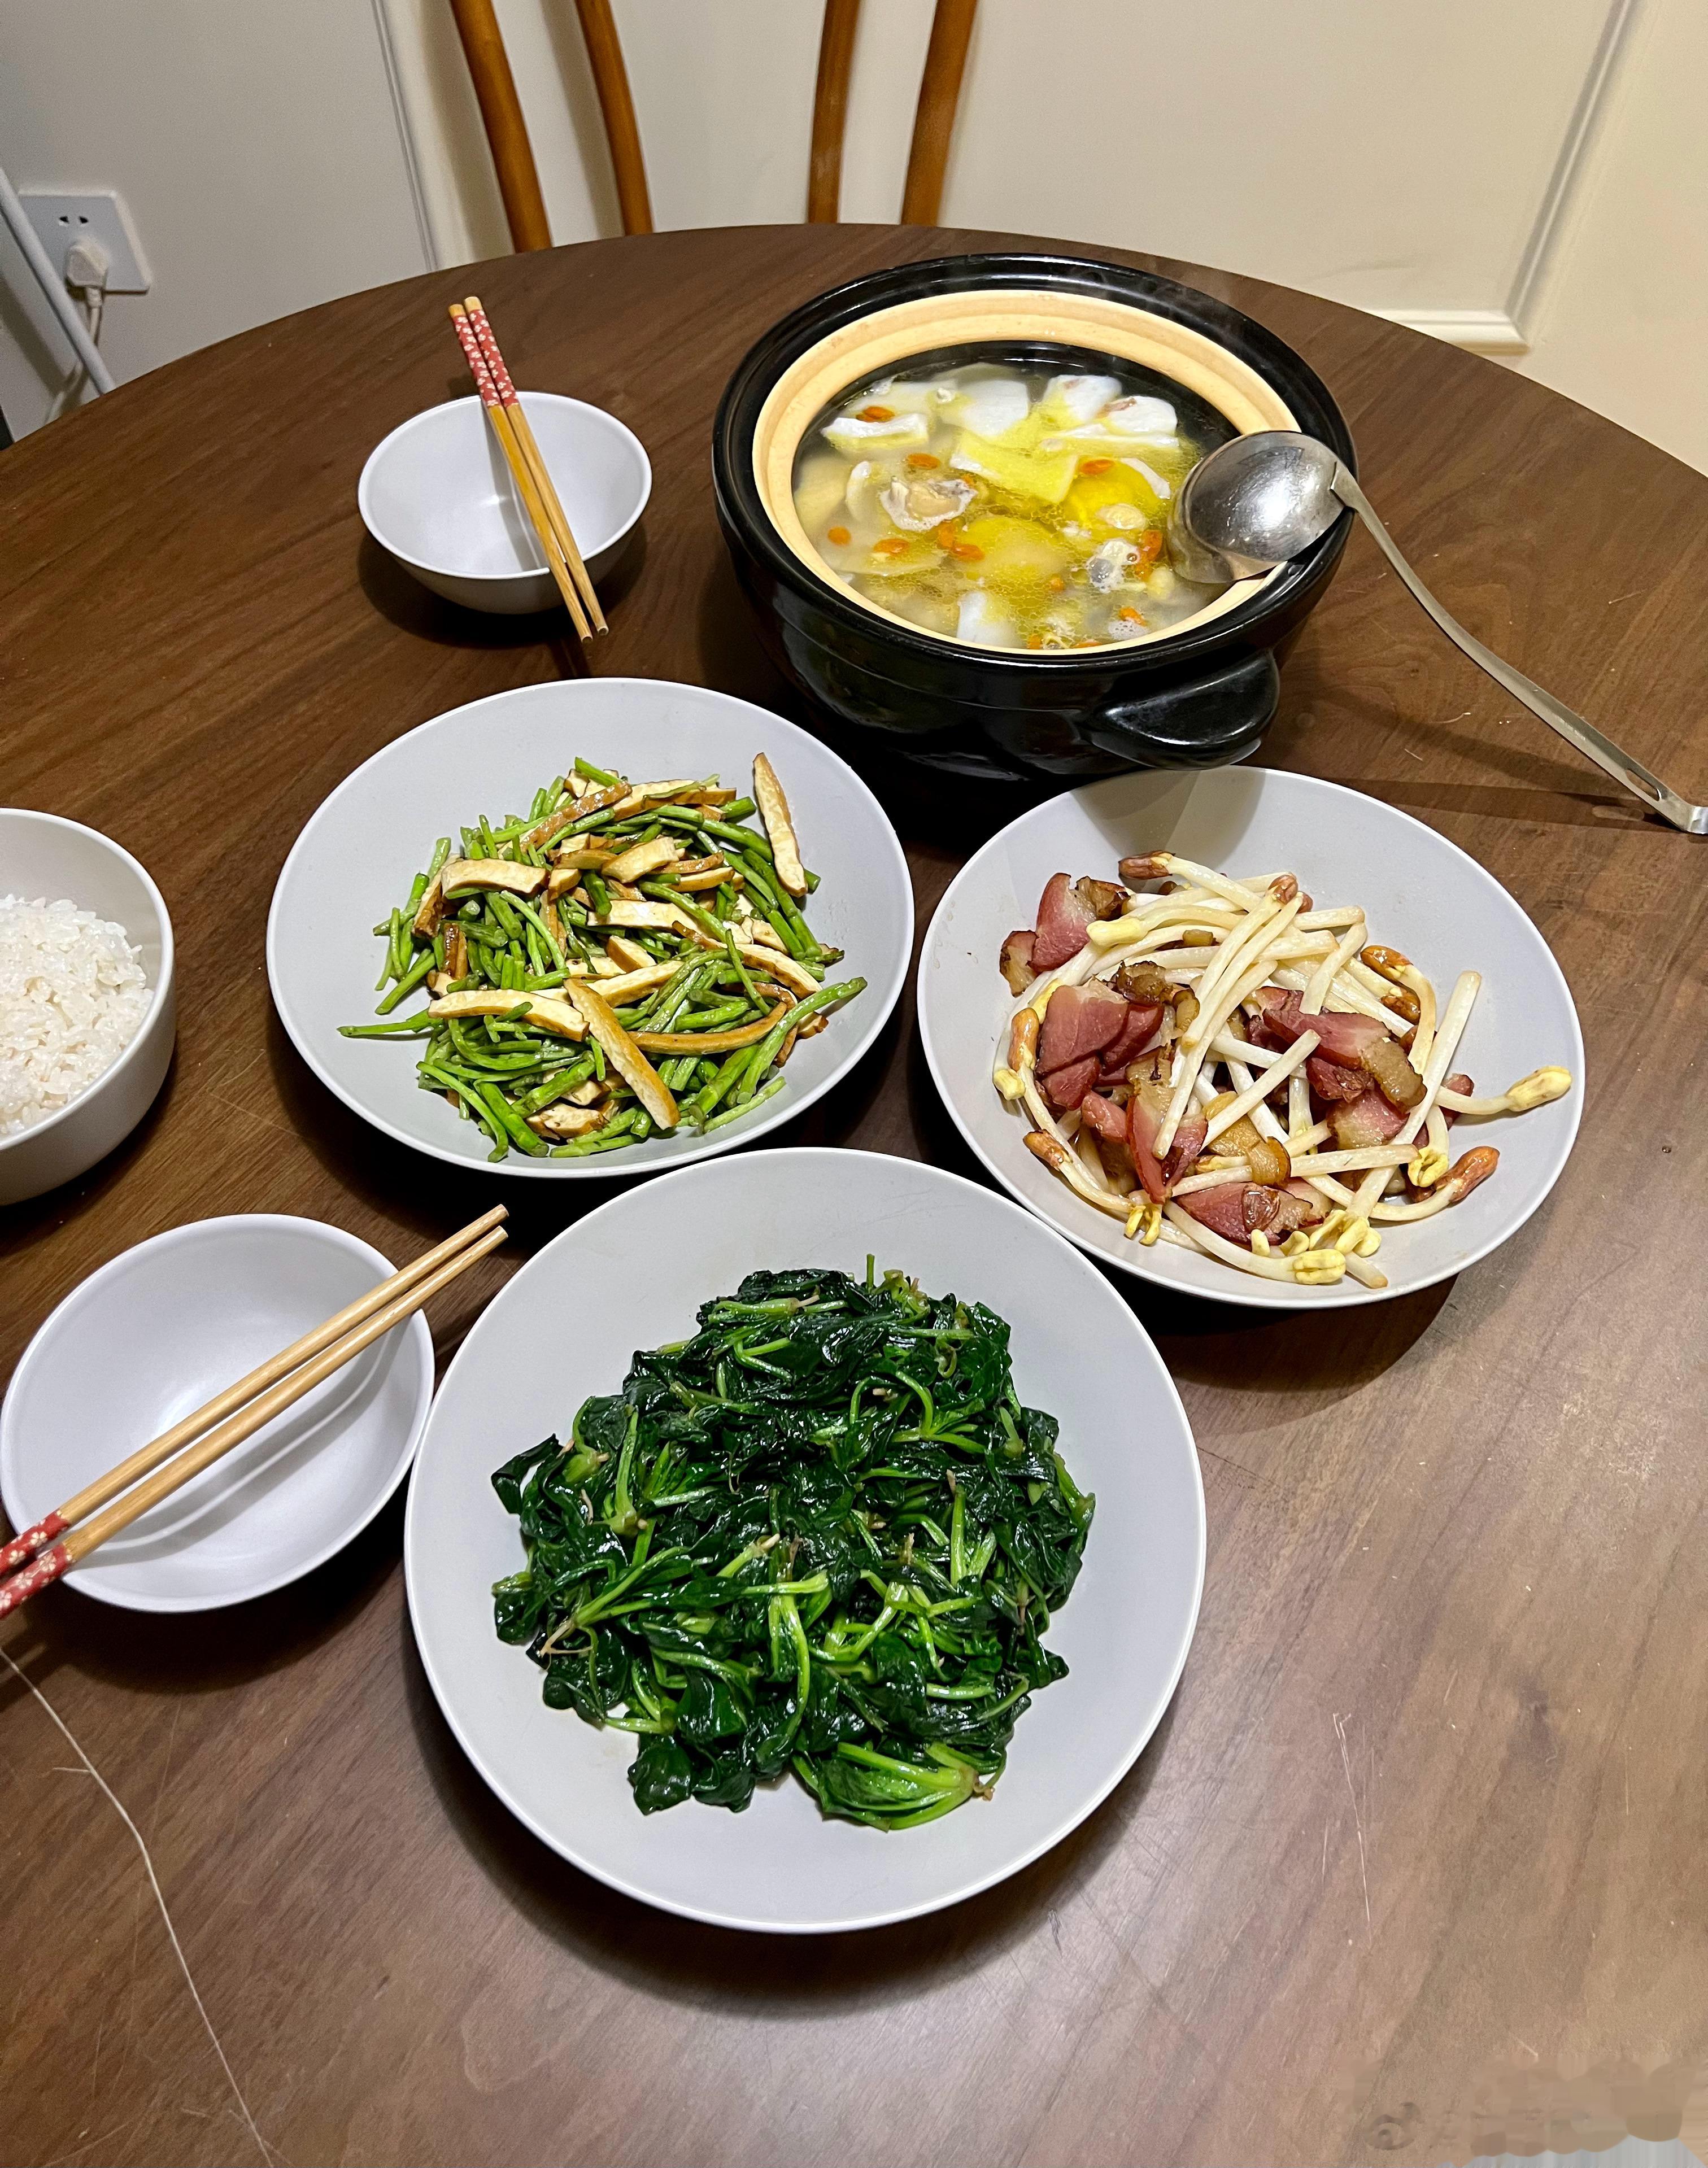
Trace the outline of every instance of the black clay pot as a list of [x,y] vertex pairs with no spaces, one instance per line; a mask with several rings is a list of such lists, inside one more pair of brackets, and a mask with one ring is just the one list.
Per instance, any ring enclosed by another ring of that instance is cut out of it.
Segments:
[[[754,447],[769,400],[795,363],[878,312],[940,299],[948,306],[943,336],[926,329],[913,353],[940,368],[971,357],[1069,367],[1107,367],[1104,348],[1072,340],[955,340],[957,297],[1017,291],[1136,310],[1199,335],[1237,360],[1290,410],[1293,426],[1328,443],[1355,472],[1354,446],[1338,408],[1313,370],[1278,337],[1239,311],[1193,289],[1111,263],[1018,253],[972,255],[901,266],[853,281],[809,301],[770,330],[745,356],[724,393],[714,427],[713,466],[717,511],[735,566],[769,648],[789,678],[843,724],[864,733],[891,733],[901,750],[935,767],[990,776],[1083,778],[1143,767],[1221,764],[1252,752],[1276,709],[1280,683],[1278,655],[1325,590],[1347,542],[1350,513],[1310,550],[1225,613],[1135,646],[1037,653],[985,649],[939,637],[872,610],[815,571],[782,537],[756,476]],[[837,391],[862,373],[854,359]]]

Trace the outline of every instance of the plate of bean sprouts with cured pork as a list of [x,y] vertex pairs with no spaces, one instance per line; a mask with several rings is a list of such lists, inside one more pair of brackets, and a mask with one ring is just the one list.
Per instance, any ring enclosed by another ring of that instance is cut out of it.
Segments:
[[1062,795],[1020,816],[971,858],[946,893],[927,935],[919,976],[920,1028],[934,1081],[968,1144],[1009,1192],[1087,1251],[1141,1278],[1222,1300],[1269,1307],[1360,1304],[1417,1291],[1477,1262],[1517,1232],[1552,1190],[1571,1151],[1581,1111],[1584,1052],[1572,995],[1545,939],[1517,901],[1465,853],[1408,815],[1344,787],[1280,771],[1237,768],[1122,776]]

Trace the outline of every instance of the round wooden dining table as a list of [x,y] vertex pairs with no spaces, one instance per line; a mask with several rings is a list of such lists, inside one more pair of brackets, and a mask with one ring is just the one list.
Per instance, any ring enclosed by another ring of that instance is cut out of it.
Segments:
[[[566,1865],[490,1796],[442,1721],[412,1644],[400,1563],[402,1497],[339,1558],[274,1597],[194,1618],[125,1613],[59,1586],[0,1627],[0,1938],[8,2016],[0,2053],[0,2155],[9,2162],[824,2164],[1413,2162],[1676,2132],[1708,2040],[1705,1221],[1708,846],[1655,824],[1442,640],[1359,534],[1284,670],[1281,709],[1258,759],[1353,785],[1430,824],[1491,870],[1538,922],[1572,986],[1588,1047],[1583,1133],[1555,1195],[1501,1251],[1456,1280],[1378,1307],[1275,1317],[1120,1285],[1177,1379],[1196,1434],[1209,1511],[1208,1583],[1174,1703],[1125,1783],[1071,1838],[998,1889],[911,1925],[809,1941],[742,1936],[653,1912]],[[153,1112],[114,1156],[68,1188],[1,1213],[0,1378],[55,1305],[125,1246],[198,1217],[263,1210],[327,1220],[402,1261],[496,1199],[497,1180],[433,1168],[360,1124],[302,1065],[270,1008],[263,943],[272,885],[303,821],[359,763],[426,718],[483,694],[583,670],[704,683],[814,723],[765,659],[715,524],[708,437],[720,389],[758,334],[821,289],[888,263],[1030,241],[955,231],[812,226],[685,231],[587,244],[412,279],[274,322],[160,369],[0,454],[0,799],[93,823],[136,853],[162,888],[178,935],[177,1057]],[[1125,254],[1235,303],[1302,352],[1346,412],[1368,488],[1425,579],[1464,621],[1688,793],[1708,795],[1708,479],[1515,374],[1363,313],[1252,279]],[[562,620],[479,618],[430,597],[364,536],[354,490],[368,449],[409,414],[468,388],[444,305],[478,288],[520,381],[597,401],[639,433],[656,474],[643,560],[608,598],[611,631],[583,657]],[[933,1094],[907,1000],[864,1071],[772,1140],[918,1156],[982,1180]],[[923,928],[952,873],[1025,794],[940,781],[859,752],[907,845]],[[508,1273],[609,1187],[508,1184],[513,1239],[430,1312],[441,1363]]]

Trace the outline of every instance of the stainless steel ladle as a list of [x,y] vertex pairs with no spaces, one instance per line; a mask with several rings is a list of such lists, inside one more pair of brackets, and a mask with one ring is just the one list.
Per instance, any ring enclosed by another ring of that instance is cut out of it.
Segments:
[[1354,476],[1329,447],[1310,437],[1291,432],[1260,432],[1236,438],[1205,457],[1190,473],[1171,506],[1168,545],[1171,557],[1184,577],[1202,581],[1253,577],[1295,558],[1318,539],[1349,507],[1361,518],[1410,592],[1450,639],[1517,699],[1662,818],[1691,836],[1708,834],[1708,807],[1686,800],[1579,715],[1472,637],[1434,598],[1402,556]]

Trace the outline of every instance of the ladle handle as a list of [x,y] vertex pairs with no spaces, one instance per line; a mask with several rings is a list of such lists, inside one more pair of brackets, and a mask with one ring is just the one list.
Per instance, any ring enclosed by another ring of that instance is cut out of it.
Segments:
[[1359,515],[1414,598],[1460,649],[1523,704],[1661,817],[1687,834],[1708,834],[1708,806],[1690,804],[1579,715],[1475,639],[1444,608],[1418,577],[1394,542],[1357,481],[1338,461],[1331,486],[1338,500]]

